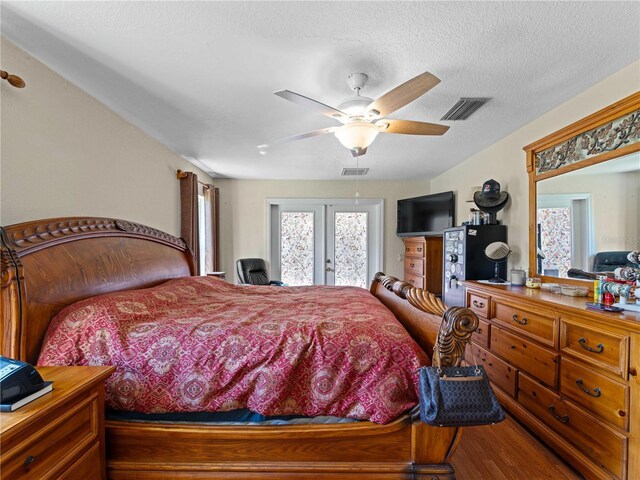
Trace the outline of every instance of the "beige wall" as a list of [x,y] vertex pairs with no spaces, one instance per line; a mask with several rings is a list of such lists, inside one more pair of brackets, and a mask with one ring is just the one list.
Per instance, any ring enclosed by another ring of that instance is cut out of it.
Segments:
[[2,37],[1,43],[2,69],[21,75],[27,87],[19,91],[5,82],[0,86],[1,102],[0,224],[5,225],[42,218],[77,215],[112,217],[132,220],[179,235],[179,183],[174,175],[178,168],[197,172],[200,178],[210,181],[208,176],[119,116],[104,105],[78,88]]
[[431,192],[450,190],[457,192],[457,220],[464,219],[468,216],[469,205],[459,199],[466,197],[470,187],[481,185],[489,178],[493,178],[501,184],[502,189],[508,191],[511,197],[508,207],[497,215],[508,227],[509,243],[513,250],[510,260],[511,266],[528,266],[528,178],[525,165],[525,154],[521,148],[635,92],[640,87],[640,60],[630,65],[587,90],[481,151],[431,181]]
[[[243,180],[216,180],[215,185],[220,188],[222,237],[221,244],[222,269],[233,273],[226,278],[235,278],[235,262],[238,258],[251,257],[270,258],[267,249],[267,198],[354,198],[355,190],[355,181],[349,180],[325,181]],[[404,253],[402,241],[395,235],[396,223],[396,203],[398,199],[422,195],[429,193],[428,181],[361,181],[358,188],[361,198],[381,198],[385,199],[384,228],[384,270],[386,274],[403,277],[403,263],[400,257]]]

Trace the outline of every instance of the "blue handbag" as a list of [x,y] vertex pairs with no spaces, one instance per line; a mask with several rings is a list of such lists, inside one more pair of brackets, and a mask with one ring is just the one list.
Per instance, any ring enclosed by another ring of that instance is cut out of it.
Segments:
[[505,414],[492,389],[483,367],[478,365],[459,367],[439,367],[439,356],[436,349],[434,357],[435,366],[421,368],[419,372],[420,406],[420,416],[422,421],[432,426],[463,426],[484,425],[497,423],[505,419]]

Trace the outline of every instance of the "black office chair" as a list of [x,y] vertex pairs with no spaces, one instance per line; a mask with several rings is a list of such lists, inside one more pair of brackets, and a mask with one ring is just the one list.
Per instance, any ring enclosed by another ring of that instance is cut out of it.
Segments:
[[245,259],[240,259],[236,262],[238,278],[241,284],[260,285],[275,285],[280,286],[284,285],[283,282],[277,281],[270,281],[267,273],[265,260],[258,258],[247,258]]
[[608,251],[597,253],[594,258],[593,272],[587,272],[577,269],[569,269],[568,276],[571,278],[592,279],[597,278],[598,273],[611,272],[620,267],[634,267],[635,265],[630,262],[627,257],[630,251]]
[[617,268],[624,267],[634,267],[635,265],[630,262],[627,257],[630,251],[610,251],[606,252],[600,252],[595,255],[593,272],[609,272],[613,271]]

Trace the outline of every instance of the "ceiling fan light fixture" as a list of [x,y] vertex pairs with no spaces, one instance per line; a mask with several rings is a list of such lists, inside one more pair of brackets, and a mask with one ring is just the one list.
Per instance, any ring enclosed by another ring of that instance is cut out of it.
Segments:
[[380,130],[373,124],[366,122],[353,122],[342,126],[337,129],[334,134],[343,146],[350,150],[367,148],[375,139]]

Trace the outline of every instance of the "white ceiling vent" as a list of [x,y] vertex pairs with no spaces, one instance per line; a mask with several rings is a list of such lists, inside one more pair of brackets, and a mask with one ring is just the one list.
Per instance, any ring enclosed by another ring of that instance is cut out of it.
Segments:
[[478,109],[490,100],[492,98],[466,98],[462,97],[440,120],[449,120],[453,121],[458,120],[465,120],[470,116]]
[[367,174],[369,170],[369,168],[343,168],[341,175],[344,176],[363,176]]

